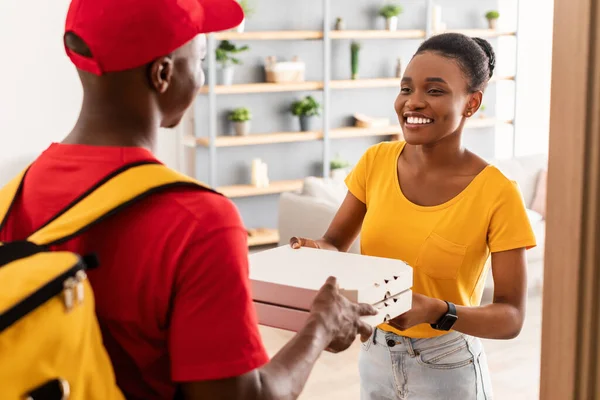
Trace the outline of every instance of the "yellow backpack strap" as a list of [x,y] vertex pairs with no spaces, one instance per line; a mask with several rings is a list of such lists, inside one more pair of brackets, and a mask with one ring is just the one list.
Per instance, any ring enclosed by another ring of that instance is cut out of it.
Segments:
[[0,190],[0,230],[3,228],[9,213],[17,197],[22,189],[24,178],[29,168],[29,166],[18,175],[3,187]]
[[203,184],[195,180],[158,163],[138,163],[125,166],[104,179],[81,196],[29,237],[28,241],[40,245],[55,245],[69,240],[97,223],[139,200],[155,192],[169,188],[180,186],[186,186],[212,190]]

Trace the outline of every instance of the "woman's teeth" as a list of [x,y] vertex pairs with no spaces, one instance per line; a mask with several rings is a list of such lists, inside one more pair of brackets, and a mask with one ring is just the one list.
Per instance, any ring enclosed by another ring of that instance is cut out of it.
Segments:
[[434,121],[428,118],[409,117],[407,119],[407,123],[412,124],[428,124],[433,122]]

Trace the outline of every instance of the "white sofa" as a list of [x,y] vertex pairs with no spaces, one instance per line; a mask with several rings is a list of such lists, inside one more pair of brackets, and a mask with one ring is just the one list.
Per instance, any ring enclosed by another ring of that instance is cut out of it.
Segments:
[[[309,177],[304,180],[303,189],[297,193],[285,193],[281,195],[279,205],[278,227],[280,235],[280,245],[286,244],[292,236],[301,236],[311,238],[319,238],[324,234],[346,194],[347,189],[342,180],[324,179],[313,177]],[[539,175],[547,167],[547,155],[537,155],[498,160],[488,160],[510,178],[518,182],[521,189],[528,212],[538,243],[537,247],[527,252],[528,264],[528,285],[531,290],[541,288],[543,277],[543,265],[545,230],[545,221],[541,215],[530,209],[534,199]],[[348,251],[355,253],[360,253],[360,236]],[[486,288],[489,292],[493,287],[493,281],[489,277],[486,282]]]

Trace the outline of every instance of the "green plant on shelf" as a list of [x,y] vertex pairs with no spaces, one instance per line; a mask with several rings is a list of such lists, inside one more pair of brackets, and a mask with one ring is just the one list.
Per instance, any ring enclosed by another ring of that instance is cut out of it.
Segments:
[[243,122],[248,121],[252,119],[252,115],[249,109],[245,107],[241,107],[235,109],[231,111],[228,117],[229,120],[235,122]]
[[359,60],[359,53],[361,46],[362,45],[358,42],[354,41],[351,44],[351,79],[354,79],[353,80],[358,78]]
[[294,101],[291,106],[291,113],[295,116],[304,116],[308,117],[313,116],[320,116],[321,105],[310,95],[300,100]]
[[255,12],[255,10],[248,0],[238,0],[238,2],[243,10],[245,18],[248,18],[252,16]]
[[400,15],[403,11],[403,7],[398,4],[387,4],[383,6],[382,6],[379,11],[379,15],[387,19],[388,18],[396,17]]
[[241,65],[242,61],[238,58],[233,56],[233,54],[238,54],[245,51],[249,50],[249,46],[246,45],[239,47],[227,40],[222,40],[216,50],[216,61],[224,67],[235,65]]
[[495,10],[490,10],[492,11],[488,11],[485,15],[485,18],[489,20],[495,20],[499,18],[500,16],[499,12]]
[[490,10],[492,11],[488,11],[485,15],[486,20],[487,18],[489,30],[490,29],[495,30],[497,26],[497,21],[500,16],[499,12],[495,10]]
[[349,162],[341,158],[339,154],[337,154],[335,158],[330,161],[330,170],[333,171],[335,170],[348,168],[350,166]]

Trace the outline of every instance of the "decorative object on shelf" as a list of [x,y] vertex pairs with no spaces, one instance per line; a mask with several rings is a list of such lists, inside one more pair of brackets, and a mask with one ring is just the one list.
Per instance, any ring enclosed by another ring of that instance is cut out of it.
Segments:
[[251,177],[252,185],[256,187],[269,187],[269,182],[267,165],[261,159],[257,158],[252,160],[252,168]]
[[233,81],[234,67],[236,65],[241,65],[242,61],[231,54],[237,54],[249,50],[249,46],[245,45],[237,48],[234,44],[227,40],[221,41],[216,51],[216,61],[220,64],[220,68],[217,69],[218,80],[218,84],[223,85],[231,85]]
[[320,115],[321,106],[313,97],[309,95],[302,99],[303,100],[294,101],[291,106],[291,111],[293,115],[299,117],[300,126],[300,130],[305,132],[314,130],[313,125],[314,117]]
[[351,79],[353,80],[358,79],[359,59],[359,53],[361,46],[360,42],[352,41],[351,44]]
[[245,107],[241,107],[233,110],[229,113],[228,119],[233,122],[234,129],[237,136],[244,136],[248,135],[250,128],[250,122],[252,118],[252,115],[249,109]]
[[401,57],[398,57],[397,60],[396,67],[396,71],[395,75],[397,78],[401,78],[403,74],[404,70],[403,69],[403,61]]
[[275,56],[268,56],[265,61],[265,66],[266,82],[271,83],[302,82],[305,80],[305,71],[306,67],[304,62],[300,60],[297,56],[293,57],[292,61],[284,62],[277,62]]
[[336,19],[335,30],[344,30],[345,28],[345,23],[343,19],[344,18],[339,17],[337,18]]
[[390,122],[389,118],[383,117],[371,117],[364,114],[357,113],[353,115],[355,122],[355,126],[363,128],[374,128],[385,127],[390,126]]
[[244,32],[246,19],[250,17],[254,14],[254,8],[250,5],[249,0],[238,0],[238,1],[244,12],[244,18],[241,23],[236,29],[237,32],[242,33]]
[[494,30],[497,28],[497,20],[498,20],[500,16],[499,12],[495,10],[490,10],[492,11],[488,11],[485,15],[486,20],[487,18],[489,29]]
[[386,22],[386,30],[391,31],[397,31],[398,16],[403,12],[403,8],[398,4],[387,4],[382,6],[379,11],[379,15],[385,18]]
[[350,167],[350,163],[347,161],[341,158],[339,154],[336,154],[335,158],[330,161],[330,178],[336,181],[342,181],[348,175]]

